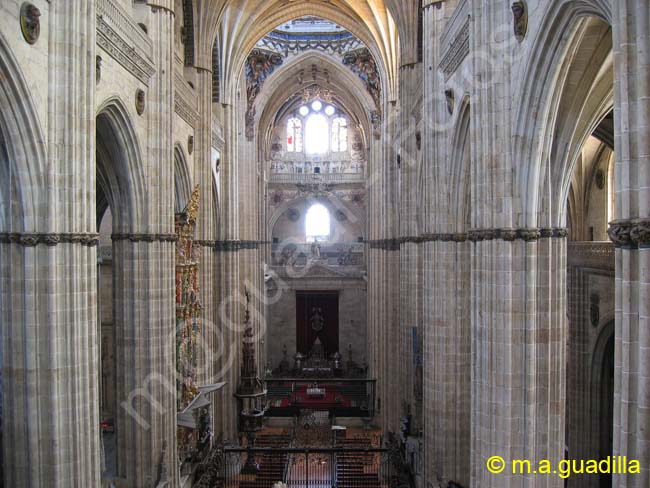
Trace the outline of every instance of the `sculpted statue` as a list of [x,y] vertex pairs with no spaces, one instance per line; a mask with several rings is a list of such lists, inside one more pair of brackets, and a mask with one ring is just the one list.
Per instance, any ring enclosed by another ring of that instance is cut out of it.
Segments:
[[321,257],[320,252],[320,245],[317,243],[315,242],[311,244],[311,254],[312,258],[316,258],[317,259]]
[[513,13],[514,21],[514,34],[518,41],[522,41],[526,35],[527,29],[527,19],[526,4],[522,1],[516,1],[512,4],[511,9]]

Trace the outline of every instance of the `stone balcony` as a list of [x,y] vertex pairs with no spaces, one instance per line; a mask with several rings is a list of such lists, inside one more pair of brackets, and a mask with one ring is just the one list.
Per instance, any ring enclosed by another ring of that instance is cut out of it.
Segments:
[[269,183],[276,184],[303,184],[324,183],[333,184],[356,183],[365,183],[365,177],[363,173],[326,173],[322,174],[310,173],[275,173],[270,175]]

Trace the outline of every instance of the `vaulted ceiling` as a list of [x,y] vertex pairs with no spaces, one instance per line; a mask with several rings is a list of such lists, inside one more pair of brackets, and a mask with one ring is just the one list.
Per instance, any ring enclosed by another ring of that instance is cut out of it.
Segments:
[[194,11],[197,47],[196,62],[198,66],[209,67],[214,39],[218,38],[221,47],[222,75],[225,97],[232,96],[241,80],[244,65],[248,55],[262,37],[285,22],[305,16],[316,16],[338,24],[358,37],[370,50],[378,63],[389,100],[396,96],[397,79],[399,64],[399,35],[395,15],[411,17],[407,19],[397,18],[399,24],[407,26],[413,31],[413,13],[417,11],[417,0],[229,0],[195,0]]

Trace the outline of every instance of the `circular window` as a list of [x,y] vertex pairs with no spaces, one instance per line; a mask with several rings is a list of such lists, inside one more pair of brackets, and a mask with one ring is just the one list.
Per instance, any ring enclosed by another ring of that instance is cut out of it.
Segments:
[[313,102],[311,106],[313,110],[317,112],[321,110],[322,108],[322,103],[319,101],[317,100]]
[[299,110],[300,115],[305,116],[309,113],[309,108],[306,106],[301,106]]
[[332,116],[335,112],[335,108],[332,106],[330,105],[325,108],[325,112],[327,116]]

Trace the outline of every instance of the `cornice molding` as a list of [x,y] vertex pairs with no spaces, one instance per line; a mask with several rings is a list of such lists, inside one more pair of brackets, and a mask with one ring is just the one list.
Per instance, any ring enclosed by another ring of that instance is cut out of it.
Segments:
[[609,223],[608,236],[616,248],[629,250],[640,249],[646,249],[650,248],[650,219],[630,219],[626,220],[617,220]]
[[418,236],[405,236],[398,238],[392,238],[366,241],[370,248],[374,249],[393,250],[398,250],[400,245],[406,243],[443,242],[478,242],[492,240],[502,240],[508,242],[519,240],[530,242],[548,238],[566,238],[568,235],[568,230],[564,228],[521,228],[517,229],[501,228],[494,229],[474,229],[470,230],[466,233],[425,233]]
[[193,243],[197,246],[209,248],[213,248],[216,244],[217,240],[194,240]]
[[146,242],[150,243],[157,242],[176,242],[178,238],[177,234],[160,234],[154,233],[150,234],[146,233],[115,233],[117,234],[112,234],[111,239],[114,241],[123,241],[127,240],[135,243],[142,242]]
[[[109,0],[103,0],[98,3],[96,29],[96,43],[129,72],[148,87],[150,79],[156,71],[154,65],[145,57],[151,53],[151,41],[142,31],[138,25],[134,22],[113,2]],[[145,48],[147,52],[137,52]]]
[[194,128],[198,119],[198,107],[196,101],[197,99],[195,91],[189,86],[183,77],[182,74],[177,71],[175,73],[175,96],[174,98],[175,112],[192,127]]
[[213,241],[214,243],[212,247],[215,252],[236,252],[240,250],[252,250],[259,249],[262,245],[270,243],[267,241],[243,240],[225,240],[223,241]]
[[453,75],[467,56],[468,56],[470,48],[469,41],[470,27],[468,17],[455,36],[449,47],[442,58],[439,67],[442,71],[446,81]]
[[7,244],[18,244],[24,247],[34,247],[40,244],[50,246],[55,246],[59,244],[80,244],[84,246],[91,247],[97,246],[99,242],[99,234],[89,233],[0,233],[0,243]]

